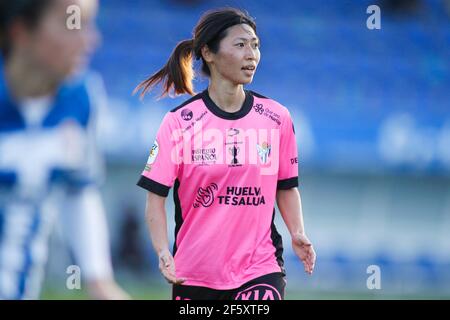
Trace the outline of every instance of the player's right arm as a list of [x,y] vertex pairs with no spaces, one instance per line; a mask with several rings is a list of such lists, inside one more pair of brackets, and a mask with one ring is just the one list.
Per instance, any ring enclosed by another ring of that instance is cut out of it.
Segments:
[[179,150],[176,137],[180,138],[181,134],[177,122],[172,113],[168,113],[164,118],[157,133],[156,139],[150,151],[146,166],[141,175],[138,185],[147,190],[146,219],[153,246],[158,256],[160,271],[169,283],[178,284],[182,283],[184,279],[178,279],[175,274],[175,265],[173,257],[169,250],[165,204],[165,200],[168,196],[169,190],[173,185],[175,180],[178,176],[179,165],[180,165]]
[[152,192],[147,192],[147,198],[146,211],[145,215],[153,246],[159,258],[159,268],[163,276],[169,283],[176,284],[182,284],[185,280],[181,278],[177,278],[175,272],[175,265],[173,257],[169,249],[167,230],[167,224],[165,206],[165,197],[160,196]]

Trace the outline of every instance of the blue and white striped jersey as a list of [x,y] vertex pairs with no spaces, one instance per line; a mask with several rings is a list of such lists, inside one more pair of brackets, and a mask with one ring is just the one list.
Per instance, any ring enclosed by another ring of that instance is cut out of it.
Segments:
[[[94,95],[96,91],[95,87],[98,82],[92,74],[80,76],[61,86],[55,97],[50,102],[50,108],[40,124],[27,124],[18,103],[13,101],[10,96],[2,72],[0,78],[0,189],[9,193],[14,191],[15,196],[35,199],[47,194],[49,189],[53,184],[57,183],[76,188],[97,181],[101,173],[101,162],[95,149],[95,133],[93,120],[96,111],[93,107],[95,99]],[[102,92],[101,88],[96,92]]]
[[35,117],[33,122],[24,108],[33,108],[33,101],[19,102],[13,100],[9,92],[2,67],[0,62],[0,299],[38,298],[47,258],[47,240],[55,217],[48,208],[48,200],[55,190],[64,190],[68,200],[62,203],[62,211],[71,212],[69,220],[75,236],[71,235],[75,257],[79,257],[87,274],[106,276],[112,272],[110,262],[106,224],[102,205],[96,185],[102,177],[102,162],[96,149],[95,128],[98,104],[103,98],[104,92],[100,78],[91,72],[74,77],[62,84],[54,96],[46,98],[39,103],[49,104],[42,107],[41,117]]

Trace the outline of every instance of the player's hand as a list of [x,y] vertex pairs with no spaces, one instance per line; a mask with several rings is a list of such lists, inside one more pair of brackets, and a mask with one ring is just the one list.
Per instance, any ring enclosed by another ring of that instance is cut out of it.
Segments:
[[175,272],[175,263],[172,254],[168,251],[170,250],[163,250],[159,255],[159,268],[161,272],[164,277],[169,283],[178,285],[183,283],[186,280],[182,278],[177,278]]
[[313,248],[312,244],[305,234],[298,234],[292,237],[292,243],[293,249],[296,254],[300,259],[303,262],[305,270],[308,274],[312,274],[314,269],[316,258],[316,254]]

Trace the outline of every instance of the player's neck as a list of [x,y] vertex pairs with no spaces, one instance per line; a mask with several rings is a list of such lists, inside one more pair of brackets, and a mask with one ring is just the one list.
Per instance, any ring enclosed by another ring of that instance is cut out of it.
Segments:
[[245,97],[245,93],[242,85],[234,85],[227,83],[219,83],[211,81],[208,88],[208,92],[211,99],[219,108],[225,111],[230,113],[239,111],[244,103]]
[[14,99],[20,100],[27,98],[39,97],[53,94],[56,90],[58,83],[49,79],[49,77],[45,77],[41,69],[34,67],[31,63],[27,63],[27,61],[18,57],[11,56],[5,64],[4,70],[6,81],[10,90],[10,93]]

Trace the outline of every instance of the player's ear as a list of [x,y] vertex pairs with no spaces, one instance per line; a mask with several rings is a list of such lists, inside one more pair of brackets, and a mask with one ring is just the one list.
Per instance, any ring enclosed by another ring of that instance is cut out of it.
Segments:
[[204,45],[201,49],[201,53],[203,58],[205,62],[211,63],[213,60],[213,53],[212,53],[207,45]]

